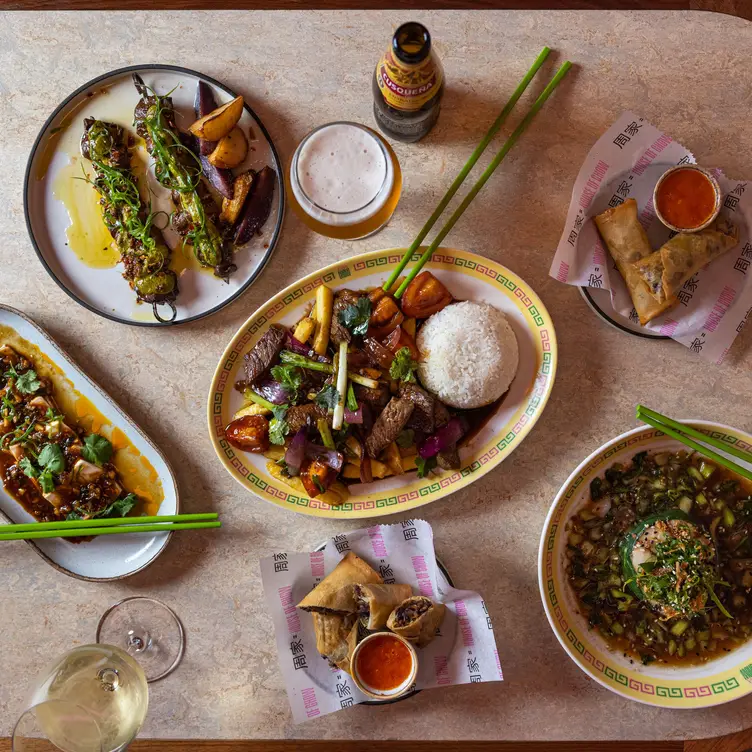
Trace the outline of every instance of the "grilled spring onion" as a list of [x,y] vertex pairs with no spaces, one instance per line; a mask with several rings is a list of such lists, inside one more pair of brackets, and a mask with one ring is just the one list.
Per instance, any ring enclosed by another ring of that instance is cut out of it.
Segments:
[[202,171],[199,159],[183,142],[175,124],[174,112],[171,98],[167,96],[161,97],[147,87],[138,74],[133,74],[133,81],[141,98],[135,109],[134,118],[138,134],[145,140],[148,151],[155,161],[155,173],[161,184],[173,191],[173,195],[178,197],[178,209],[187,214],[192,226],[186,237],[192,246],[197,259],[202,266],[213,268],[216,276],[226,278],[237,269],[231,260],[231,251],[214,223],[209,217],[199,192]]
[[[155,318],[167,324],[175,319],[176,313],[174,302],[178,294],[177,276],[169,269],[171,253],[154,221],[155,216],[142,202],[137,183],[130,169],[130,155],[124,130],[121,126],[87,117],[84,121],[85,128],[81,141],[81,154],[93,164],[95,175],[94,180],[87,179],[99,193],[105,223],[113,238],[125,268],[123,275],[137,295],[137,300],[152,304]],[[166,320],[159,315],[158,306],[163,304],[169,306],[173,314]]]

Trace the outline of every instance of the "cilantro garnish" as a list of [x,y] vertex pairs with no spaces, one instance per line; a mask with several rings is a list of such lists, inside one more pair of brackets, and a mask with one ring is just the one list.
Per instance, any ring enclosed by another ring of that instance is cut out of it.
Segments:
[[99,466],[101,466],[110,461],[113,451],[112,444],[105,438],[97,434],[89,434],[84,440],[82,450],[83,457],[88,461]]
[[414,372],[418,367],[418,362],[411,357],[411,353],[408,347],[403,347],[397,353],[390,367],[390,375],[392,379],[407,382],[415,382],[416,378]]
[[339,313],[339,321],[345,327],[354,335],[366,335],[368,328],[371,312],[371,303],[368,297],[363,296],[359,298],[355,304],[350,305]]
[[424,459],[418,455],[415,460],[417,471],[417,478],[423,478],[427,476],[431,470],[435,468],[437,464],[435,457]]
[[339,393],[335,387],[331,385],[325,385],[322,389],[316,396],[314,400],[315,404],[326,410],[334,410],[339,400]]

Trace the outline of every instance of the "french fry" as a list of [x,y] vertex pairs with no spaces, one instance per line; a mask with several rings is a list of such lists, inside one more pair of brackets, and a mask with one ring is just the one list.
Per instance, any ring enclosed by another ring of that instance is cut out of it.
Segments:
[[270,410],[255,403],[251,403],[238,410],[233,416],[233,420],[237,420],[237,419],[245,416],[258,415],[266,416],[271,414]]
[[408,335],[414,339],[416,334],[416,318],[406,318],[402,324],[402,328]]
[[402,458],[403,472],[406,472],[417,469],[417,466],[415,460],[417,456],[417,453],[414,455]]
[[300,320],[295,328],[293,335],[299,342],[305,344],[314,333],[316,326],[316,322],[312,317],[307,317]]
[[333,305],[333,294],[331,289],[322,284],[317,290],[316,295],[315,314],[316,324],[313,347],[314,351],[319,355],[324,355],[328,347]]
[[399,449],[396,443],[392,442],[383,452],[381,456],[382,461],[387,465],[392,474],[399,475],[403,473],[402,461]]

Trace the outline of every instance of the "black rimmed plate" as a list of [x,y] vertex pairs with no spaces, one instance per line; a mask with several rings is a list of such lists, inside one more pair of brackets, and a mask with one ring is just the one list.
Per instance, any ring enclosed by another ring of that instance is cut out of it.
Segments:
[[[179,128],[184,131],[194,120],[193,100],[200,79],[211,86],[218,106],[237,95],[218,81],[191,70],[174,66],[151,64],[122,68],[99,76],[70,94],[54,111],[38,134],[28,161],[24,186],[24,209],[29,234],[39,258],[53,279],[77,302],[105,318],[137,326],[160,326],[149,305],[136,303],[135,295],[122,275],[122,265],[109,247],[110,239],[97,205],[97,193],[82,178],[83,162],[79,149],[84,117],[95,117],[122,125],[134,135],[133,112],[139,97],[131,79],[135,72],[161,96],[171,91]],[[174,324],[185,323],[210,315],[230,303],[254,282],[274,251],[281,229],[285,203],[281,162],[268,132],[253,110],[246,104],[239,125],[249,138],[249,155],[235,172],[271,166],[278,176],[270,215],[259,235],[235,252],[234,260],[238,268],[227,283],[215,277],[210,270],[200,269],[190,249],[183,249],[179,236],[168,228],[164,235],[173,252],[172,266],[178,274],[180,291]],[[134,168],[151,190],[153,210],[170,213],[173,209],[168,191],[157,182],[143,143],[136,142]]]
[[611,326],[623,332],[642,338],[654,340],[662,340],[669,339],[667,336],[655,333],[639,324],[639,320],[634,321],[615,311],[612,305],[609,290],[586,287],[581,287],[580,292],[585,301],[594,313]]

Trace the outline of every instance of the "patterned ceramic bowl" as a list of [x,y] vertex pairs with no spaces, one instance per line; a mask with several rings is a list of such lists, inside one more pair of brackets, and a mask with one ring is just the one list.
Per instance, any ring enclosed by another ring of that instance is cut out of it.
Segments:
[[[612,651],[596,631],[590,630],[585,619],[579,612],[565,573],[565,554],[567,542],[567,521],[589,500],[589,483],[616,462],[628,464],[636,453],[643,451],[679,450],[684,446],[652,427],[641,427],[623,434],[606,443],[583,461],[562,486],[548,514],[541,538],[538,567],[541,596],[552,629],[569,656],[585,673],[610,690],[632,700],[663,707],[694,709],[720,704],[742,697],[752,691],[752,640],[730,653],[702,665],[664,666],[654,663],[647,666],[632,662],[621,653]],[[752,452],[752,435],[724,425],[706,421],[690,420],[688,424],[724,442]],[[730,457],[747,468],[752,466]]]
[[265,456],[235,450],[225,439],[224,430],[242,404],[242,396],[233,386],[243,375],[243,358],[273,322],[291,326],[304,315],[314,300],[316,288],[323,283],[334,289],[363,289],[380,286],[404,254],[402,248],[370,252],[337,262],[294,283],[268,301],[245,322],[226,348],[213,378],[208,399],[208,419],[210,438],[225,469],[249,492],[286,509],[322,517],[345,518],[373,517],[407,511],[436,500],[463,488],[501,463],[523,440],[542,413],[552,389],[557,363],[556,339],[552,321],[545,307],[530,286],[508,269],[484,257],[468,252],[439,248],[426,268],[441,280],[457,300],[485,301],[504,312],[517,338],[519,350],[519,367],[514,380],[498,409],[468,444],[460,449],[461,469],[420,479],[412,472],[366,484],[351,485],[349,500],[337,507],[298,494],[295,490],[269,473]]

